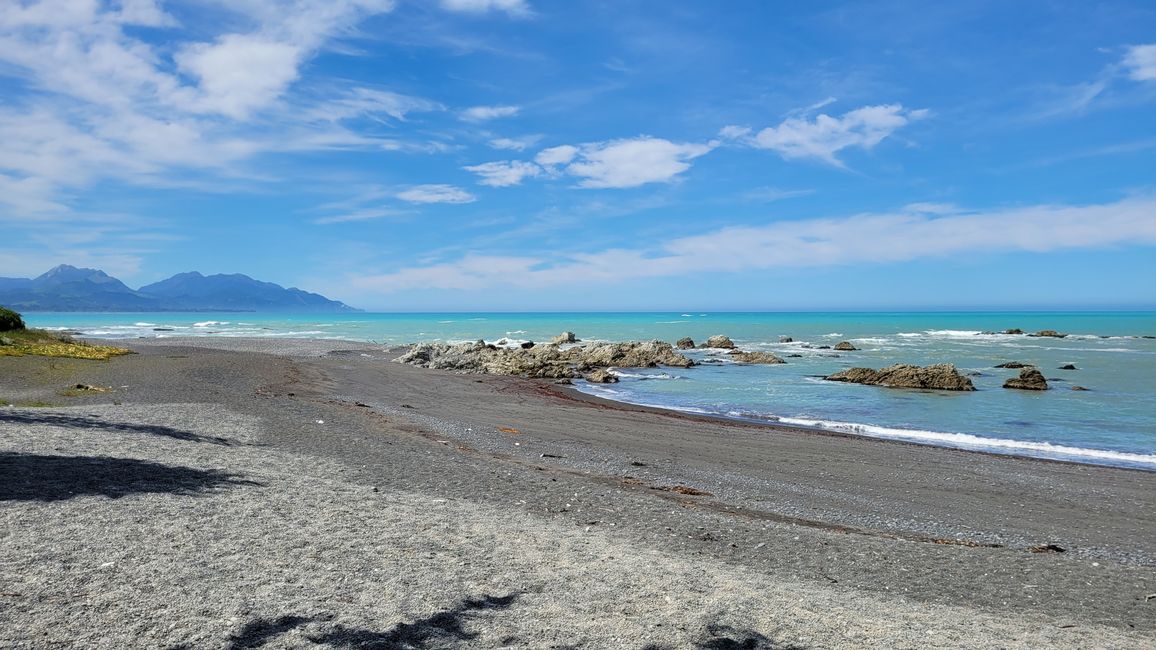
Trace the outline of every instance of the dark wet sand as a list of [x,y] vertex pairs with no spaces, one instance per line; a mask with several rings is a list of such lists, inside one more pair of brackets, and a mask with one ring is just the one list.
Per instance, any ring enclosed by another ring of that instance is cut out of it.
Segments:
[[[609,539],[679,558],[709,558],[763,577],[803,582],[934,605],[963,607],[995,615],[1030,614],[1046,617],[1062,630],[1097,624],[1136,634],[1139,646],[1149,643],[1156,628],[1156,584],[1156,473],[1000,456],[778,427],[731,422],[610,403],[547,382],[431,371],[385,362],[396,354],[375,346],[327,343],[299,344],[290,356],[267,356],[280,342],[213,340],[182,348],[142,341],[139,354],[102,363],[7,358],[0,397],[13,401],[42,399],[56,404],[214,402],[267,421],[262,442],[279,451],[338,462],[367,482],[517,511],[603,534]],[[64,398],[55,391],[78,382],[121,387],[109,394]],[[710,494],[694,495],[668,489],[679,485]],[[1066,552],[1032,552],[1049,544]],[[206,345],[232,346],[232,351],[204,349]]]

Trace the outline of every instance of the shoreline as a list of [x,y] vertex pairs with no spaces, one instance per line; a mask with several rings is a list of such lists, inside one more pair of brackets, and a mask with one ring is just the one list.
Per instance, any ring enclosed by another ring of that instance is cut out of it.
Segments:
[[[260,620],[295,617],[304,633],[410,625],[484,595],[522,594],[512,609],[462,621],[481,647],[495,647],[513,635],[519,648],[556,645],[702,647],[694,636],[724,624],[736,643],[756,638],[821,647],[924,647],[932,634],[948,647],[1138,647],[1156,630],[1156,608],[1144,598],[1156,590],[1155,477],[1149,472],[969,452],[798,428],[748,424],[591,398],[542,381],[490,375],[460,375],[386,362],[382,347],[327,341],[217,341],[189,345],[131,344],[139,353],[99,363],[10,357],[1,361],[0,394],[53,395],[54,406],[0,409],[0,464],[14,463],[26,480],[0,486],[0,516],[14,523],[0,556],[0,578],[14,585],[0,603],[0,640],[14,644],[46,629],[65,645],[98,647],[106,630],[125,630],[119,646],[215,646]],[[60,399],[59,389],[82,382],[112,390]],[[89,472],[90,463],[131,463],[134,475]],[[618,611],[646,611],[651,625],[636,626]],[[68,472],[39,470],[48,461],[81,464]],[[32,489],[51,489],[50,496],[24,497]],[[150,476],[160,466],[179,478]],[[102,530],[97,541],[79,530]]]
[[[984,439],[996,442],[1023,442],[970,433],[948,432],[930,432],[938,435],[955,436],[972,436],[978,439],[977,448],[943,442],[906,439],[900,435],[892,436],[849,431],[834,427],[812,426],[717,413],[706,413],[680,409],[676,407],[632,403],[624,400],[616,400],[583,391],[573,386],[559,385],[551,381],[512,376],[511,378],[532,382],[541,382],[555,392],[566,395],[573,399],[597,401],[629,409],[640,409],[689,417],[700,417],[712,420],[777,430],[794,430],[815,434],[869,440],[1003,457],[1146,472],[1156,472],[1156,455],[1150,464],[1146,460],[1079,458],[1044,456],[1049,452],[1057,456],[1076,455],[1044,450],[1037,455],[1028,451],[1001,451],[997,448],[982,448]],[[369,341],[330,338],[256,337],[229,337],[209,336],[167,337],[123,340],[125,344],[146,342],[145,345],[187,345],[217,349],[259,349],[280,355],[285,348],[317,346],[323,347],[349,345],[378,347],[389,356],[388,362],[408,349],[411,345],[385,346]],[[1082,451],[1141,456],[1149,456],[1132,452],[1054,445]],[[851,426],[881,426],[868,423],[845,423]],[[875,387],[863,387],[878,390],[907,390]],[[913,433],[928,433],[911,429]],[[210,343],[225,341],[232,343]]]

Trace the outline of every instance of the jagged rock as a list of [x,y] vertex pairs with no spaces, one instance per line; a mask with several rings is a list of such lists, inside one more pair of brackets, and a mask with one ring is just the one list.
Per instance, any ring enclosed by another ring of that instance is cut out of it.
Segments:
[[758,364],[782,364],[786,363],[783,359],[771,353],[765,352],[744,352],[735,350],[727,354],[735,361],[743,363]]
[[1020,372],[1019,376],[1015,378],[1009,378],[1003,385],[1004,388],[1025,390],[1047,390],[1048,386],[1046,380],[1040,371],[1033,367],[1025,367]]
[[828,380],[898,388],[913,388],[964,391],[974,391],[975,389],[970,379],[961,375],[953,364],[938,364],[925,367],[905,364],[897,364],[878,370],[867,368],[852,368],[824,377]]
[[699,347],[706,348],[734,349],[737,347],[729,337],[722,335],[715,335],[708,338],[709,339]]
[[854,345],[847,341],[843,341],[835,345],[833,349],[840,351],[854,351],[859,350]]
[[1065,338],[1067,334],[1058,332],[1054,330],[1041,330],[1033,334],[1028,334],[1028,336],[1035,337]]
[[695,346],[693,339],[689,337],[683,337],[677,341],[675,345],[677,349],[683,350],[688,349],[693,349]]
[[1017,369],[1031,367],[1035,367],[1031,365],[1033,364],[1028,364],[1020,362],[1016,362],[1007,362],[993,366],[996,368]]
[[578,342],[579,340],[573,332],[565,331],[554,337],[551,341],[552,344],[556,344],[558,345]]
[[1087,388],[1082,386],[1077,385],[1073,385],[1071,388],[1072,391],[1088,391],[1091,390]]
[[619,382],[619,377],[605,369],[597,369],[585,375],[586,381],[593,383],[615,383]]
[[1073,364],[1066,364],[1061,366],[1057,369],[1066,370],[1077,370],[1078,368]]
[[477,373],[557,379],[582,377],[584,373],[596,368],[617,367],[652,367],[660,365],[687,367],[694,365],[693,361],[675,352],[670,344],[658,341],[649,342],[599,343],[565,349],[554,346],[536,346],[532,348],[500,348],[480,342],[451,345],[436,343],[425,343],[414,345],[394,361],[427,368],[450,370],[466,373]]
[[793,337],[787,336],[783,336],[779,338],[779,342],[782,343],[793,343],[794,341]]
[[1004,330],[1004,334],[1013,335],[1020,335],[1024,334],[1023,330],[1016,328],[1012,328]]
[[530,349],[534,347],[535,347],[535,343],[532,341],[526,341],[520,344],[521,349]]

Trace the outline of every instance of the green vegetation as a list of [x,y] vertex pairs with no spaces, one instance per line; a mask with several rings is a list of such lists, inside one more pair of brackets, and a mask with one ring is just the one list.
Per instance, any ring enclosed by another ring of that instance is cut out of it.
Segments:
[[26,326],[20,314],[12,310],[0,306],[0,332],[15,331],[24,330]]
[[27,329],[20,315],[16,312],[0,307],[0,356],[23,356],[27,355],[105,360],[111,357],[131,353],[128,349],[109,346],[94,345],[76,340],[67,335],[36,329]]

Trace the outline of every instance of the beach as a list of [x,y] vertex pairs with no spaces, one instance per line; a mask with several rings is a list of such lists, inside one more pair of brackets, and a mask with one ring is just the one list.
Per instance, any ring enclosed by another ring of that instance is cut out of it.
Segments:
[[0,359],[0,400],[40,406],[0,407],[0,498],[4,543],[0,547],[0,645],[7,647],[351,647],[857,648],[862,647],[1156,647],[1156,473],[950,449],[798,428],[733,421],[612,402],[545,380],[451,373],[391,363],[401,350],[376,344],[298,339],[171,338],[126,341],[137,354],[101,362],[25,357]]

